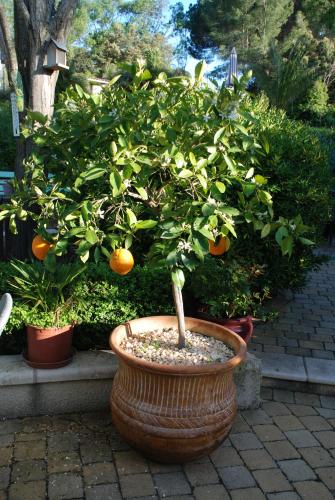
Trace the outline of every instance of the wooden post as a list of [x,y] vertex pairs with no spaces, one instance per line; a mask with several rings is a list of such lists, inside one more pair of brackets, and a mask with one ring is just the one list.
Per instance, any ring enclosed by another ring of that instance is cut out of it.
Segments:
[[185,321],[183,303],[182,290],[172,281],[173,294],[178,322],[178,331],[179,335],[178,344],[179,349],[185,348],[186,343],[185,342]]

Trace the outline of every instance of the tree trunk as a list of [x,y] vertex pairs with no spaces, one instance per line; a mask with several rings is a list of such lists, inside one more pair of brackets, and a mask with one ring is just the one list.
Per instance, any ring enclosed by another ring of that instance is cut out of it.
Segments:
[[[18,70],[22,79],[25,109],[39,112],[51,119],[55,97],[55,90],[59,72],[50,70],[44,68],[46,55],[49,42],[53,38],[60,42],[64,43],[68,34],[73,16],[80,0],[61,0],[57,3],[53,0],[14,0],[14,18],[15,48]],[[17,153],[15,169],[18,176],[22,178],[23,166],[23,161],[31,152],[32,144],[22,138],[17,142]]]
[[185,347],[186,344],[185,339],[185,320],[183,302],[182,292],[181,288],[177,286],[174,282],[172,282],[173,294],[178,322],[178,334],[179,332],[178,346],[180,349]]

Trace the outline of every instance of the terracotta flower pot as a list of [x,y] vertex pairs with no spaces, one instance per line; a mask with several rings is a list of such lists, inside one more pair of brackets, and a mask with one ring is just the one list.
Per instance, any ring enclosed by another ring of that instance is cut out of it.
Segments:
[[[126,325],[121,325],[114,330],[110,338],[110,345],[119,358],[119,368],[114,380],[111,397],[112,418],[117,429],[126,441],[151,459],[162,462],[185,462],[197,458],[210,452],[218,446],[228,435],[235,417],[237,408],[236,389],[233,379],[233,369],[244,360],[246,353],[246,344],[239,336],[222,326],[197,319],[185,318],[187,329],[222,340],[234,350],[235,356],[227,362],[194,366],[178,365],[163,365],[139,359],[120,348],[120,344],[127,335]],[[177,317],[158,316],[133,320],[129,324],[133,334],[161,328],[177,327]]]
[[204,312],[199,312],[198,316],[202,319],[224,326],[229,329],[241,336],[246,343],[249,341],[253,333],[253,325],[252,316],[241,317],[239,318],[234,318],[220,319],[212,316]]
[[26,355],[24,356],[28,365],[37,368],[59,368],[68,364],[72,358],[71,350],[73,325],[68,325],[61,328],[41,328],[29,325],[27,327],[27,340],[28,346]]

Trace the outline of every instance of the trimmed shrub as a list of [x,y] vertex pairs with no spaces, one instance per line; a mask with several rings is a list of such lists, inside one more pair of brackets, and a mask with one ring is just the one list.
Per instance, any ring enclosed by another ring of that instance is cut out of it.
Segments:
[[[74,346],[79,350],[109,348],[108,340],[110,332],[118,325],[134,318],[159,314],[174,314],[170,281],[167,271],[160,271],[138,266],[127,276],[121,277],[112,272],[106,263],[90,264],[86,273],[72,289],[72,295],[76,298],[73,314],[78,322],[74,334]],[[24,321],[27,314],[27,306],[14,298],[14,305],[11,317],[0,339],[0,354],[18,354],[24,349],[25,339],[25,328]],[[0,263],[1,288],[0,294],[6,291],[6,276],[8,276],[8,264]]]
[[12,121],[10,103],[8,99],[8,102],[0,101],[0,154],[0,171],[8,170],[12,171],[14,170],[16,149],[14,137],[13,138]]

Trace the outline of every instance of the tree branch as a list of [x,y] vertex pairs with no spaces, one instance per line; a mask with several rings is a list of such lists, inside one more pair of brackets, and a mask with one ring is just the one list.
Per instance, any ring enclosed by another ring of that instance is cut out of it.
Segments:
[[20,14],[24,20],[27,25],[29,24],[30,20],[30,14],[25,3],[24,4],[24,0],[14,0],[17,9]]
[[16,93],[16,75],[18,68],[17,57],[13,40],[10,33],[9,24],[5,12],[4,7],[0,5],[0,43],[4,49],[5,57],[5,64],[7,69],[8,75],[9,85],[12,91]]
[[64,41],[68,32],[71,23],[76,10],[79,5],[79,0],[61,0],[53,20],[51,32],[54,37],[58,39],[59,38]]

